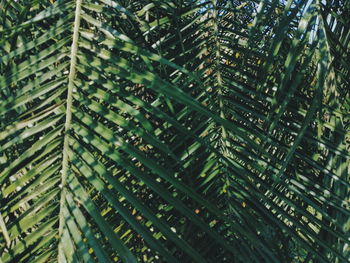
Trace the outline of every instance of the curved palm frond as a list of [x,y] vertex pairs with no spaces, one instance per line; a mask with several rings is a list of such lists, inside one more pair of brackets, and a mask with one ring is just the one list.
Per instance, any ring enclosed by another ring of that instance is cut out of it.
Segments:
[[0,85],[1,89],[0,164],[0,256],[1,262],[291,262],[347,262],[349,258],[349,79],[350,7],[346,1],[194,1],[30,0],[24,1],[3,1],[0,5]]

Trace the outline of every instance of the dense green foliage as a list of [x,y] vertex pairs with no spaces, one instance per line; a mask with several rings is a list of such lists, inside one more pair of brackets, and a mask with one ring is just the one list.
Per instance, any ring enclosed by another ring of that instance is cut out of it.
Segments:
[[0,0],[0,263],[16,262],[181,262],[334,263],[350,262],[350,216],[349,195],[350,177],[350,0],[265,0],[261,1],[130,0]]

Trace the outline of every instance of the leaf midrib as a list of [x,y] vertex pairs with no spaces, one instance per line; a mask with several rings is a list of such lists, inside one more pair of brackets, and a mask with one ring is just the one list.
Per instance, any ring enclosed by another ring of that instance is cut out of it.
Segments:
[[81,8],[82,0],[76,0],[75,18],[74,20],[73,37],[71,49],[70,64],[68,79],[66,106],[66,117],[64,129],[64,134],[63,157],[62,161],[61,182],[60,186],[61,188],[60,206],[59,219],[59,248],[58,246],[59,254],[60,259],[63,254],[63,250],[61,240],[65,223],[64,211],[66,195],[67,190],[66,185],[68,169],[68,160],[69,142],[69,138],[68,134],[71,126],[72,112],[72,97],[74,85],[74,80],[76,73],[77,52],[78,48],[78,43],[80,23],[81,12],[82,12]]

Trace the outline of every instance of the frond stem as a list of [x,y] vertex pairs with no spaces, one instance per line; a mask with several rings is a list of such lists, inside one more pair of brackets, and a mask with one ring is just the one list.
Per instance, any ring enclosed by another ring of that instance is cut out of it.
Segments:
[[[219,25],[218,27],[219,22],[218,13],[217,0],[213,0],[212,2],[213,6],[213,18],[214,24],[213,24],[215,36],[215,42],[216,50],[215,54],[216,58],[216,77],[218,89],[219,105],[220,113],[220,117],[224,119],[226,119],[224,111],[223,92],[223,85],[224,85],[220,69],[221,48],[219,36]],[[229,143],[227,139],[227,133],[225,127],[221,126],[221,136],[223,141],[224,151],[224,155],[226,155],[227,154],[226,147],[229,147]]]
[[[79,29],[80,25],[81,6],[82,0],[76,0],[76,5],[74,26],[73,31],[73,37],[71,49],[70,66],[69,74],[68,79],[68,87],[66,105],[66,116],[64,132],[65,132],[64,137],[63,153],[61,183],[60,187],[62,188],[60,200],[59,228],[59,240],[61,240],[65,223],[65,219],[63,214],[63,210],[65,205],[66,185],[68,170],[68,162],[69,140],[69,132],[71,124],[72,114],[71,110],[72,106],[72,95],[74,87],[74,80],[76,73],[77,52],[78,48]],[[63,253],[62,249],[62,245],[60,241],[59,246],[59,254]]]

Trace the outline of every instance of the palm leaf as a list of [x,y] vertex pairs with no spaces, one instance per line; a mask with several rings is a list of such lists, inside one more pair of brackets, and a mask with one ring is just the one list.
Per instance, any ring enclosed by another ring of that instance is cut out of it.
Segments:
[[350,7],[343,1],[260,1],[162,1],[60,0],[54,1],[1,1],[0,43],[0,85],[1,89],[0,116],[0,180],[1,184],[0,231],[0,262],[316,262],[347,262],[349,258],[349,91],[349,17]]

